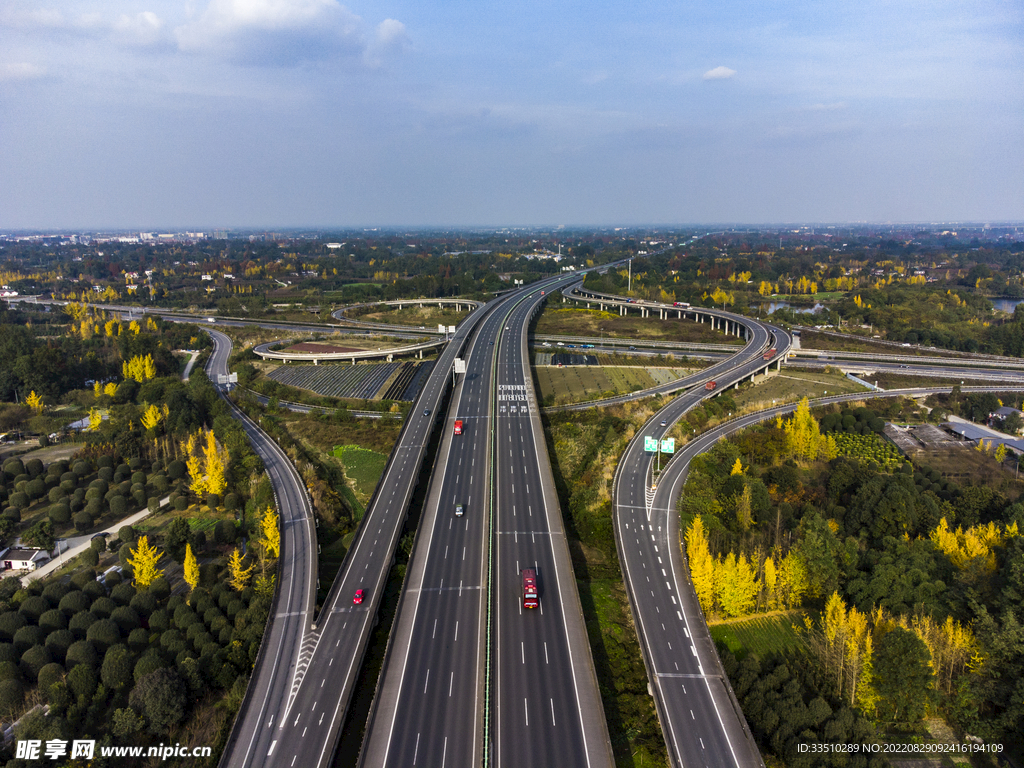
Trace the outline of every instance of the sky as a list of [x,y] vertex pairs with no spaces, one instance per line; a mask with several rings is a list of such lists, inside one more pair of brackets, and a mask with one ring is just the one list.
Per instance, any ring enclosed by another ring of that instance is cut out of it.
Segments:
[[707,223],[1024,221],[1024,4],[1019,0],[640,0],[631,3],[584,0],[350,0],[0,0],[0,229],[179,229],[390,226],[591,226]]

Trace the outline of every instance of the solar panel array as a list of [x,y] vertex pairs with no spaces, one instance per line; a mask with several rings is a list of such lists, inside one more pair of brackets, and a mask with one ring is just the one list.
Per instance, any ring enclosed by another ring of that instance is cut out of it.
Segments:
[[321,396],[359,399],[413,401],[417,396],[433,365],[432,361],[422,362],[399,362],[351,365],[283,365],[272,370],[267,376],[279,383],[311,391]]

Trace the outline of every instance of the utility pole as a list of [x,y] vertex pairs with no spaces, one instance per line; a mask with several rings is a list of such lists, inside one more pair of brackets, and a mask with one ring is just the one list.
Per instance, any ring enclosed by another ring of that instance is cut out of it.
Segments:
[[628,269],[629,267],[628,276],[628,282],[627,293],[631,292],[631,268],[632,258],[630,258],[628,262]]

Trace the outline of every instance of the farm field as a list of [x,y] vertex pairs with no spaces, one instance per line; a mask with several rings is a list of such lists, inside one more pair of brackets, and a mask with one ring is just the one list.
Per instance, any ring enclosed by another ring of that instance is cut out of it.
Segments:
[[285,365],[276,367],[267,374],[270,379],[281,384],[307,390],[326,397],[408,401],[414,400],[433,365],[432,361],[422,362],[400,362],[358,364],[316,365]]
[[555,366],[538,366],[534,368],[538,389],[538,396],[545,405],[558,405],[579,402],[641,390],[683,377],[688,373],[683,369],[594,366],[569,366],[560,368]]
[[709,623],[709,630],[715,642],[724,644],[737,658],[741,659],[749,653],[762,657],[768,653],[777,652],[802,645],[802,640],[795,626],[803,624],[803,614],[799,611],[787,611],[725,622]]
[[550,334],[594,337],[603,335],[610,338],[641,339],[709,343],[733,343],[742,346],[743,340],[711,329],[709,324],[674,318],[662,320],[654,316],[642,318],[636,313],[620,316],[616,313],[582,309],[563,309],[546,306],[537,319],[533,332],[537,334]]

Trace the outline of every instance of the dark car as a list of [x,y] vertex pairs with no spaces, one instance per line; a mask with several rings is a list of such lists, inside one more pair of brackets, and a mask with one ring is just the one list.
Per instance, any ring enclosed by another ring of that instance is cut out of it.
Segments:
[[429,409],[425,409],[424,412],[424,416],[428,416],[430,412]]
[[359,588],[355,593],[353,600],[353,604],[359,605],[363,602],[364,594],[364,590]]

